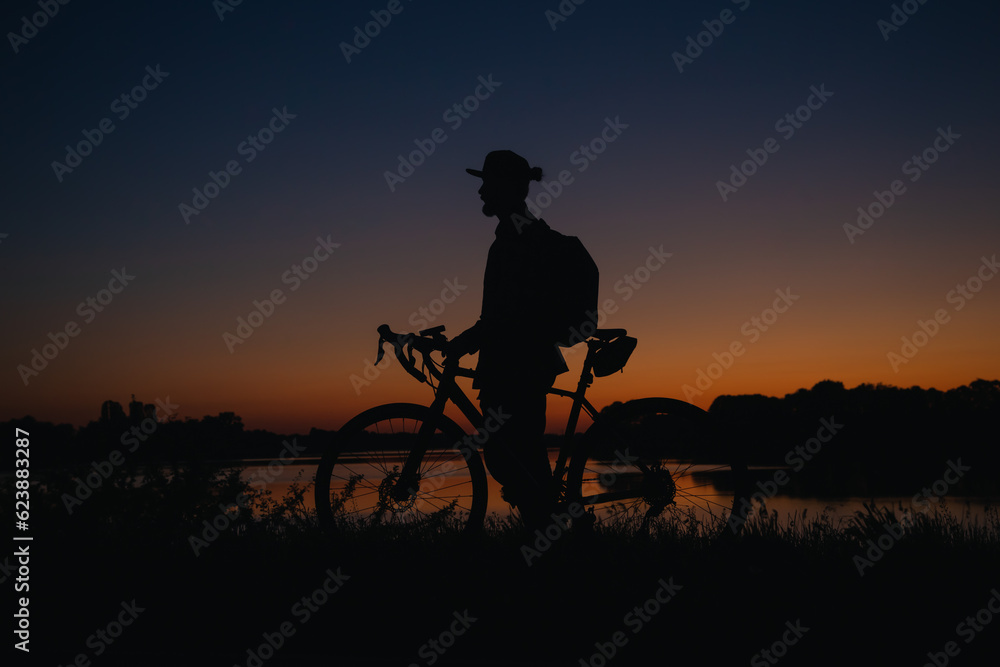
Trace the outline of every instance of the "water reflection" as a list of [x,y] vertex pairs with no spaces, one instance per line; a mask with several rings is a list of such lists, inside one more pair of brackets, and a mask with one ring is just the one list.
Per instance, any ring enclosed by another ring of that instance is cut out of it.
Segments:
[[[801,489],[786,487],[766,500],[767,510],[778,512],[779,519],[794,516],[814,517],[827,513],[835,522],[863,509],[865,502],[896,509],[898,515],[905,511],[915,511],[911,496],[894,495],[854,496],[847,495],[818,497],[801,494]],[[317,458],[295,459],[279,469],[267,466],[265,461],[245,461],[241,478],[259,489],[268,488],[276,500],[284,497],[294,484],[302,485],[312,483],[318,464]],[[689,466],[688,474],[678,476],[677,494],[680,499],[696,495],[711,499],[702,503],[697,512],[702,516],[717,514],[722,507],[728,507],[731,490],[727,473],[714,465]],[[583,495],[620,492],[624,495],[634,495],[641,488],[642,478],[639,474],[616,472],[612,463],[602,464],[591,463],[584,478]],[[956,516],[968,515],[973,519],[984,517],[991,498],[950,496],[930,505],[936,510],[946,509]],[[505,517],[511,514],[510,506],[501,498],[499,483],[487,475],[488,495],[487,513]],[[437,480],[427,482],[443,488],[468,481],[468,475],[461,468],[449,469],[445,464],[434,471]],[[350,459],[352,469],[360,474],[377,475],[381,468],[359,458]],[[403,456],[387,456],[383,464],[402,466]],[[312,492],[303,496],[307,509],[315,509]],[[768,478],[773,469],[757,468],[755,478],[766,473]],[[558,449],[548,452],[553,466],[558,456]],[[681,501],[679,507],[692,506],[691,502]],[[673,472],[685,464],[676,462]],[[342,491],[342,486],[333,491]]]

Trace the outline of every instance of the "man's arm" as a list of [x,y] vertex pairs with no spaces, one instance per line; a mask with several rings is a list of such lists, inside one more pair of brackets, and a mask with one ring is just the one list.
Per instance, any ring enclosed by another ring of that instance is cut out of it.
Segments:
[[454,338],[450,340],[445,351],[446,358],[457,358],[468,354],[472,354],[478,352],[481,346],[482,330],[482,320],[478,320],[477,323]]

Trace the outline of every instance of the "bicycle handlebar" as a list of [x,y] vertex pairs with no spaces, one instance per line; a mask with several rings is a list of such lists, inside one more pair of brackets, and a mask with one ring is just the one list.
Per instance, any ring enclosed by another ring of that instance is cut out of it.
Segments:
[[[395,334],[386,323],[377,328],[380,335],[376,365],[380,362],[384,355],[383,343],[388,342],[392,343],[395,355],[400,364],[409,374],[422,383],[426,381],[426,375],[420,371],[416,369],[412,348],[412,334]],[[404,351],[404,346],[409,345],[409,359]]]
[[[434,351],[444,351],[449,341],[443,333],[446,328],[442,325],[420,331],[416,334],[410,333],[401,334],[393,332],[387,324],[382,324],[377,329],[380,336],[375,364],[380,363],[384,355],[384,343],[391,343],[396,357],[402,367],[413,377],[423,384],[429,381],[426,374],[416,368],[415,350],[423,356],[424,367],[429,369],[432,375],[440,380],[442,376],[432,359],[429,364],[425,356]],[[596,329],[588,344],[606,343],[627,334],[626,329]],[[452,364],[457,368],[458,358],[448,357],[444,362],[446,366]],[[468,369],[457,369],[457,374],[465,376],[474,377]]]
[[[420,331],[416,336],[412,333],[401,334],[393,332],[386,323],[376,329],[380,335],[376,364],[380,362],[384,355],[383,343],[388,342],[393,345],[395,355],[400,364],[409,374],[422,383],[427,382],[427,376],[421,371],[416,368],[415,350],[425,355],[433,351],[442,351],[447,343],[447,339],[443,334],[445,327],[440,326]],[[431,365],[432,373],[437,377],[436,369]]]

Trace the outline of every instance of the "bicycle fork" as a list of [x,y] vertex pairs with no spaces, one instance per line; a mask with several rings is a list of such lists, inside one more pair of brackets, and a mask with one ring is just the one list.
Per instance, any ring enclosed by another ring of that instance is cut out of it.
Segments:
[[[419,492],[420,480],[420,467],[427,452],[433,436],[438,427],[436,417],[443,414],[444,408],[449,399],[456,404],[477,429],[483,428],[482,419],[472,402],[460,391],[450,391],[454,386],[455,371],[447,368],[440,383],[433,402],[428,408],[431,415],[435,417],[424,421],[420,428],[415,446],[410,450],[402,469],[389,495],[394,501],[402,503]],[[453,444],[454,448],[468,458],[469,452],[463,451],[461,441]]]
[[[420,466],[427,452],[430,441],[437,427],[435,420],[430,419],[423,421],[418,432],[416,443],[410,450],[401,471],[392,488],[390,496],[394,501],[402,503],[418,493],[420,484]],[[433,415],[442,414],[446,397],[437,396],[430,407]]]

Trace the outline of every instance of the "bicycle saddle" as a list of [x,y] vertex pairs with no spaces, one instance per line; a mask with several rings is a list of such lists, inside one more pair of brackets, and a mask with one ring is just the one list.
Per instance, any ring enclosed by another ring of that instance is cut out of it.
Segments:
[[596,329],[591,337],[596,338],[604,342],[608,342],[616,338],[626,336],[627,334],[627,330],[618,328],[619,329]]

